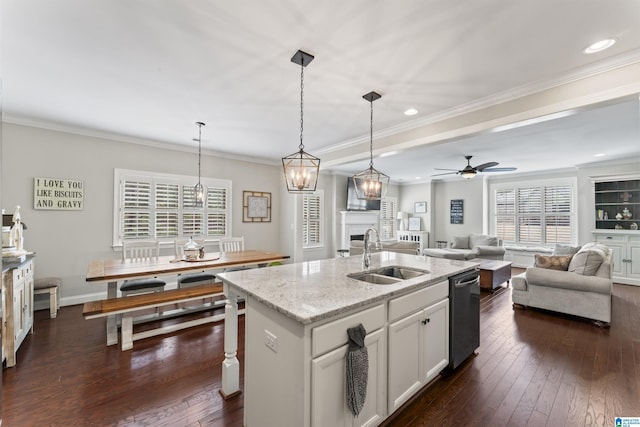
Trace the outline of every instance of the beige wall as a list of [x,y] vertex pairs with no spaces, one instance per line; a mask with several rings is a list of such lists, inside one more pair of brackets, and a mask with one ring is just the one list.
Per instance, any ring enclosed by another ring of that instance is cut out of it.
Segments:
[[[25,232],[25,249],[36,252],[36,277],[57,276],[63,279],[62,294],[63,304],[72,304],[88,298],[86,294],[103,292],[107,287],[100,285],[87,285],[84,279],[89,259],[117,257],[112,248],[114,168],[120,168],[186,175],[197,174],[197,154],[43,129],[4,123],[2,152],[2,207],[11,213],[16,205],[21,205],[22,218],[29,228]],[[202,176],[232,180],[233,234],[245,236],[246,246],[252,248],[279,251],[283,250],[280,216],[282,208],[289,201],[281,199],[282,176],[281,165],[270,166],[204,155],[202,163]],[[33,210],[33,177],[65,178],[85,181],[84,209],[80,211]],[[242,223],[242,194],[243,190],[272,192],[272,223]]]

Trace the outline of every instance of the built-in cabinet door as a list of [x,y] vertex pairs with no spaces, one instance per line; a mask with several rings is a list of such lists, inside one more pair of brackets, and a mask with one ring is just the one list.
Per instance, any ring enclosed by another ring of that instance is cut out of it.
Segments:
[[422,310],[405,317],[389,325],[388,352],[388,413],[390,414],[409,398],[422,386],[421,375],[421,341],[423,312]]
[[18,284],[14,284],[14,306],[13,310],[14,318],[14,340],[18,341],[23,334],[25,330],[26,321],[25,290],[24,282],[20,281]]
[[601,235],[596,236],[596,240],[608,247],[612,250],[612,272],[613,276],[626,276],[626,268],[625,255],[626,244],[623,237],[619,236]]
[[384,374],[384,363],[385,359],[384,348],[384,328],[368,334],[365,339],[369,360],[368,372],[367,393],[364,406],[358,417],[354,417],[348,409],[346,402],[346,385],[345,381],[348,346],[346,345],[312,360],[311,420],[311,425],[317,427],[330,426],[361,427],[368,427],[377,425],[385,418],[384,403],[386,381]]
[[627,252],[626,256],[627,262],[625,262],[627,271],[627,277],[636,279],[640,279],[640,237],[632,237],[627,247]]
[[449,363],[449,300],[446,299],[424,310],[423,329],[423,355],[422,360],[424,364],[423,371],[423,382],[426,384],[437,376]]

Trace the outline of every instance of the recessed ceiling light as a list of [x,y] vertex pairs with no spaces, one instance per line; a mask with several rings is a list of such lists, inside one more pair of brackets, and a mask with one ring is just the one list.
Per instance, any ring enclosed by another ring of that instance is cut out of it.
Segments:
[[418,110],[414,108],[409,108],[403,113],[408,116],[416,115],[418,112]]
[[611,38],[598,41],[586,47],[583,51],[586,54],[591,54],[599,52],[604,50],[614,45],[617,39]]
[[422,177],[418,176],[414,178],[417,180],[422,179],[420,178]]
[[595,156],[593,157],[603,157],[607,155],[604,153],[598,153],[593,155]]
[[398,154],[398,151],[388,151],[390,152],[386,152],[379,155],[379,157],[387,157],[392,156]]

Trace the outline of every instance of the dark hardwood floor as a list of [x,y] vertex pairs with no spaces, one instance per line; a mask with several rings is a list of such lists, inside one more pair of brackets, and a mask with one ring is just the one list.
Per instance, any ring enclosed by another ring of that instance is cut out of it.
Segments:
[[[581,426],[586,425],[613,426],[615,416],[640,416],[640,287],[614,285],[613,318],[609,329],[598,328],[585,320],[531,309],[514,311],[511,306],[510,289],[502,288],[491,294],[483,291],[481,302],[481,346],[477,354],[450,375],[435,381],[384,424],[388,426],[442,426],[457,425],[500,426]],[[34,334],[27,337],[18,353],[17,366],[3,369],[3,426],[242,426],[243,395],[224,402],[218,393],[223,355],[223,327],[221,323],[204,325],[166,336],[137,341],[132,351],[123,352],[115,346],[105,347],[105,319],[83,320],[80,306],[62,307],[57,319],[48,319],[48,310],[36,311]],[[239,360],[243,361],[244,324],[241,317]]]

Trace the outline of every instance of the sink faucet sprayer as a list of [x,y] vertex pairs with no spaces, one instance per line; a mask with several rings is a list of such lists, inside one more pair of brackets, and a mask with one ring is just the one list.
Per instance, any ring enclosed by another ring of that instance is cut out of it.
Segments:
[[382,247],[378,232],[375,228],[371,227],[372,228],[368,228],[364,234],[363,247],[363,259],[362,261],[363,265],[363,269],[368,269],[370,265],[371,258],[370,239],[370,233],[375,233],[375,249],[382,249]]

